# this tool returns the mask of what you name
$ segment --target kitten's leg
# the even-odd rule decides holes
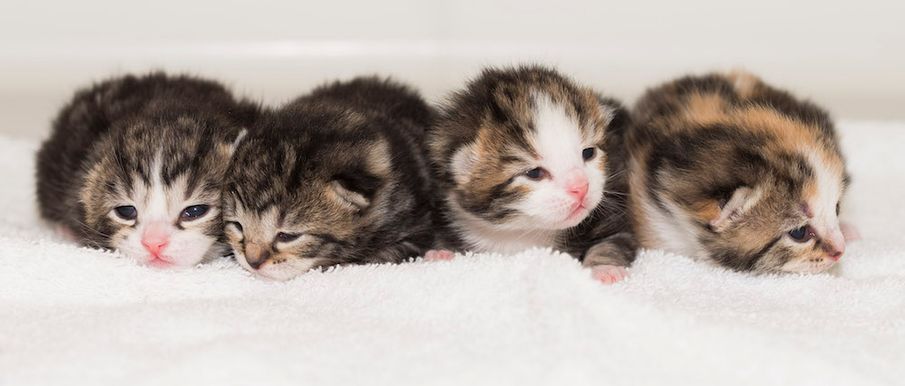
[[[611,284],[625,279],[629,274],[627,268],[634,259],[636,248],[636,244],[634,239],[631,234],[625,233],[621,233],[611,236],[605,239],[601,242],[591,247],[585,254],[583,261],[583,265],[592,269],[592,277],[605,284]]]
[[[455,253],[453,251],[444,249],[434,249],[427,251],[424,255],[424,261],[447,261],[451,260],[455,257]]]
[[[405,241],[384,249],[374,256],[372,257],[371,262],[382,263],[390,262],[391,263],[399,263],[411,258],[415,258],[420,256],[424,253],[424,249],[410,242]]]

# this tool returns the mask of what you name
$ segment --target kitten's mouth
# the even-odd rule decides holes
[[[171,267],[175,264],[159,256],[151,255],[147,263],[150,266],[157,268],[167,268]]]
[[[565,221],[567,222],[571,222],[579,218],[579,217],[583,217],[586,210],[586,208],[583,203],[578,203],[573,209],[566,219]]]

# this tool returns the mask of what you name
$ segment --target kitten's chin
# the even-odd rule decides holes
[[[311,265],[307,264],[303,264],[301,267],[294,264],[292,266],[274,265],[269,265],[267,263],[259,269],[252,271],[258,279],[259,278],[275,281],[288,281],[306,273],[311,269]]]
[[[161,254],[157,256],[149,253],[143,248],[138,248],[128,245],[117,248],[127,257],[133,260],[140,265],[160,269],[188,269],[207,262],[224,255],[227,250],[226,246],[220,243],[207,240],[208,248],[203,248],[204,243],[198,241],[194,243],[185,243],[185,247],[177,247],[170,250],[166,250]]]
[[[830,259],[824,259],[818,262],[794,261],[785,264],[778,270],[785,273],[816,274],[825,272],[835,266],[835,262]]]
[[[587,207],[579,206],[566,215],[564,219],[556,220],[545,219],[542,223],[547,224],[546,229],[557,230],[565,230],[576,226],[586,219],[590,213],[590,211]],[[534,224],[537,226],[538,222]]]
[[[192,268],[202,263],[204,259],[201,258],[181,261],[168,256],[159,256],[147,255],[136,259],[142,265],[158,269],[187,269]]]

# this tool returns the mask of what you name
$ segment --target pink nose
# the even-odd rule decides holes
[[[827,256],[836,261],[840,259],[844,253],[845,249],[845,245],[843,244],[838,246],[830,244],[825,244],[823,249],[827,254]]]
[[[149,252],[155,256],[159,256],[169,243],[169,235],[165,230],[157,228],[150,228],[144,232],[141,243]]]
[[[845,239],[841,231],[835,230],[827,233],[823,238],[822,248],[826,253],[829,258],[837,261],[841,258],[845,251],[846,247]]]
[[[579,202],[583,201],[588,191],[589,184],[587,176],[582,169],[576,169],[569,173],[567,177],[567,192]]]

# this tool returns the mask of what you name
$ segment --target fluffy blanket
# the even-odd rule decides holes
[[[38,143],[0,138],[0,385],[55,384],[125,385],[318,384],[658,385],[669,384],[714,385],[905,385],[905,206],[905,124],[845,123],[841,131],[854,182],[846,208],[848,219],[860,228],[863,240],[851,243],[837,270],[827,275],[750,277],[656,251],[642,252],[628,281],[612,286],[599,285],[572,259],[548,250],[532,250],[512,256],[468,255],[450,261],[349,267],[308,274],[285,284],[256,280],[228,259],[185,271],[164,271],[141,267],[112,253],[82,248],[59,239],[37,218],[33,188],[33,155]]]

